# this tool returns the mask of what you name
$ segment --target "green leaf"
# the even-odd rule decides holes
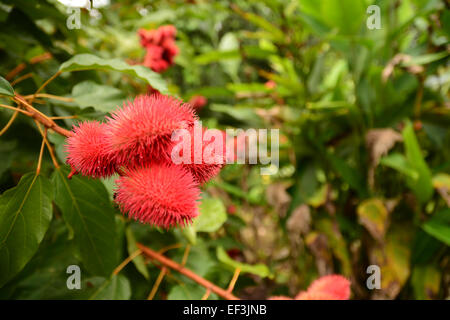
[[[324,0],[320,1],[314,0],[302,0],[300,6],[301,11],[310,16],[312,20],[332,28],[337,28],[341,34],[353,35],[357,33],[362,24],[363,19],[366,17],[365,12],[366,7],[363,0]],[[324,33],[326,29],[323,27],[319,28],[315,29]]]
[[[346,161],[338,157],[333,154],[329,153],[328,157],[330,160],[331,164],[334,169],[351,188],[358,192],[359,196],[363,196],[367,194],[367,192],[364,179],[360,173],[356,169],[351,167]]]
[[[103,59],[94,55],[88,54],[78,54],[62,64],[59,69],[62,72],[66,72],[86,70],[109,70],[118,71],[141,79],[145,81],[154,88],[163,93],[167,93],[167,87],[165,82],[160,75],[141,65],[130,65],[118,58],[112,59]]]
[[[91,300],[126,300],[130,299],[131,295],[131,289],[129,281],[125,276],[121,275],[114,275],[109,278],[105,280],[98,290],[88,299]]]
[[[88,80],[80,83],[73,87],[72,91],[72,95],[75,101],[79,106],[83,108],[88,107],[94,107],[96,110],[105,112],[107,113],[112,111],[118,107],[122,106],[125,97],[124,93],[120,90],[116,88],[104,85],[100,85],[92,81]]]
[[[195,284],[189,283],[184,283],[182,284],[173,286],[170,291],[167,298],[169,300],[201,300],[205,293],[205,289],[201,286]],[[211,294],[209,297],[210,300],[214,300],[218,299],[215,294]]]
[[[432,196],[433,192],[432,177],[431,172],[429,168],[424,159],[413,128],[410,122],[406,124],[406,125],[402,133],[404,140],[405,147],[406,151],[406,157],[408,162],[414,170],[416,170],[419,175],[418,179],[407,178],[407,183],[409,187],[415,194],[418,199],[422,204],[428,201]]]
[[[417,180],[419,176],[418,172],[410,165],[406,158],[401,154],[397,153],[393,153],[384,157],[380,159],[380,164],[391,168],[396,170],[401,173],[409,177],[414,180]]]
[[[33,173],[28,173],[22,177],[18,185],[11,189],[4,192],[0,199],[0,287],[2,286],[22,269],[35,253],[45,234],[49,226],[52,216],[52,210],[53,188],[48,179],[40,175],[36,175]]]
[[[127,247],[128,253],[130,256],[135,253],[138,249],[135,238],[132,231],[131,227],[127,227],[125,233],[127,241]],[[142,255],[140,255],[135,257],[132,261],[136,268],[147,280],[150,278],[149,273]]]
[[[0,75],[0,95],[15,96],[14,91],[12,87],[8,81],[2,77]]]
[[[422,228],[423,228],[425,232],[441,241],[450,246],[450,209],[446,209],[438,212],[434,214],[432,218],[425,223]]]
[[[412,279],[411,281],[414,291],[415,299],[420,300],[432,299],[436,299],[439,292],[441,280],[441,273],[438,267],[433,265],[419,265],[414,268],[412,275]]]
[[[229,60],[235,60],[240,58],[241,56],[238,50],[218,50],[216,51],[209,51],[203,54],[199,55],[195,57],[194,62],[201,65],[205,64],[209,64],[215,62]]]
[[[217,257],[219,261],[220,261],[229,267],[234,270],[234,269],[239,268],[242,273],[248,273],[260,276],[260,277],[265,278],[267,277],[272,278],[273,276],[270,272],[267,266],[263,264],[259,264],[251,265],[239,262],[230,258],[226,252],[223,247],[219,246],[216,251]]]
[[[227,220],[227,216],[225,207],[221,200],[216,198],[207,198],[203,199],[200,205],[200,214],[194,221],[193,226],[196,231],[201,232],[214,232],[218,230],[225,222]]]
[[[100,180],[94,180],[79,176],[74,176],[70,180],[66,178],[70,171],[66,166],[55,170],[52,180],[56,190],[55,201],[60,209],[66,222],[73,232],[75,241],[79,249],[83,263],[90,273],[97,275],[109,276],[112,271],[115,267],[118,261],[115,227],[114,212],[110,202],[108,193]]]

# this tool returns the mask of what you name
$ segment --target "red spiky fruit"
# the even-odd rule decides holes
[[[105,177],[110,176],[116,171],[116,165],[108,151],[109,147],[106,131],[106,125],[97,121],[88,121],[78,123],[78,126],[74,126],[73,131],[73,135],[67,138],[67,144],[65,147],[67,154],[67,163],[71,166],[73,171],[79,172],[84,175],[94,177]]]
[[[307,292],[301,292],[297,295],[295,299],[300,300],[348,300],[350,297],[350,281],[344,277],[339,275],[327,275],[329,276],[324,276],[314,281],[308,288]]]
[[[141,44],[147,51],[145,56],[144,65],[156,72],[161,72],[165,70],[174,63],[174,59],[179,51],[175,42],[176,28],[170,24],[166,26],[162,26],[158,29],[150,30],[140,29],[138,32]]]
[[[200,191],[191,174],[181,167],[168,164],[156,164],[131,170],[117,180],[117,191],[115,200],[119,205],[122,211],[128,213],[129,217],[141,222],[165,228],[189,225],[198,214],[197,200],[200,198]]]
[[[133,102],[126,103],[123,107],[112,113],[111,117],[107,118],[109,145],[109,151],[114,157],[115,163],[129,167],[134,167],[141,166],[156,161],[166,161],[170,159],[168,154],[169,148],[172,144],[171,137],[174,130],[190,128],[193,124],[195,119],[195,114],[192,108],[187,104],[175,98],[157,93],[152,95],[142,95],[135,98]]]
[[[185,132],[188,136],[181,139],[174,143],[171,150],[172,161],[176,164],[180,164],[179,161],[174,161],[173,157],[177,156],[183,159],[181,163],[182,166],[193,175],[194,179],[201,185],[218,174],[226,162],[224,143],[224,132],[216,129],[207,129],[206,127],[202,127],[197,123],[187,132]],[[188,149],[188,147],[182,150],[182,144],[185,143],[187,138],[190,142],[190,155],[183,155],[183,150]],[[220,140],[219,145],[215,148],[216,138]]]

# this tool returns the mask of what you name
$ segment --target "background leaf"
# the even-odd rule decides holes
[[[18,185],[4,193],[0,198],[0,287],[20,271],[35,253],[46,232],[52,217],[52,210],[53,188],[47,178],[33,173],[28,173],[22,177]]]
[[[59,69],[62,72],[68,72],[86,70],[109,70],[118,71],[146,81],[150,85],[162,93],[167,93],[167,88],[165,83],[160,75],[141,65],[135,65],[133,66],[128,64],[122,60],[117,58],[113,59],[103,59],[91,54],[78,54],[62,64]]]
[[[79,176],[74,176],[70,180],[66,178],[70,171],[66,166],[55,170],[52,179],[56,191],[55,198],[55,202],[62,211],[64,219],[70,228],[73,230],[74,238],[80,252],[83,263],[90,273],[97,275],[109,276],[118,263],[117,241],[115,229],[114,211],[110,203],[109,196],[104,186],[101,181]]]

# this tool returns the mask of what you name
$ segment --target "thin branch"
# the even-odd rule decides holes
[[[138,249],[129,256],[117,267],[115,269],[113,272],[113,275],[117,275],[125,266],[135,258],[141,254],[142,254],[142,251],[139,249]]]
[[[174,270],[189,278],[207,289],[209,289],[214,293],[223,298],[227,300],[239,300],[239,298],[235,296],[231,293],[217,286],[211,282],[203,278],[196,274],[192,271],[188,269],[168,258],[139,243],[137,245],[143,252],[146,256],[157,261],[166,267]]]
[[[201,299],[202,300],[207,300],[210,295],[211,291],[210,289],[207,289],[205,293]]]
[[[33,101],[37,94],[38,94],[52,81],[62,73],[61,71],[58,71],[51,77],[41,85],[35,93],[33,99],[32,97],[31,102]]]
[[[67,102],[73,102],[74,100],[73,98],[69,97],[64,97],[50,94],[44,93],[37,93],[39,94],[35,94],[24,96],[23,98],[27,100],[32,100],[35,98],[44,98],[62,101]]]
[[[31,115],[30,116],[42,124],[46,127],[53,130],[58,133],[66,137],[72,136],[72,132],[63,128],[58,126],[54,121],[47,116],[36,109],[22,97],[19,95],[14,96],[14,101],[21,104],[28,110]]]
[[[12,110],[23,113],[24,114],[28,116],[31,116],[31,113],[28,112],[19,108],[14,107],[12,106],[1,104],[0,103],[0,107]]]
[[[78,115],[73,115],[71,116],[60,116],[48,117],[53,120],[69,119],[74,119],[78,118]]]
[[[231,280],[229,285],[226,291],[231,293],[233,290],[239,276],[241,270],[239,269],[241,268],[236,268],[234,273],[233,276],[232,280]]]
[[[160,272],[150,293],[147,299],[148,300],[153,300],[154,296],[155,296],[158,289],[164,277],[167,272],[167,268],[165,267],[163,267]]]
[[[45,141],[43,138],[41,146],[40,151],[38,162],[38,164],[36,170],[36,175],[39,175],[41,167],[43,155],[45,143]]]
[[[59,168],[59,164],[54,153],[54,151],[52,147],[47,138],[47,128],[45,128],[45,132],[43,132],[38,121],[34,119],[35,122],[43,138],[49,152],[53,163],[56,168]]]
[[[187,261],[191,246],[190,244],[187,244],[184,252],[181,264],[183,266],[185,266]]]
[[[19,112],[17,109],[13,114],[12,116],[8,122],[5,126],[0,132],[0,136],[1,136],[7,131],[14,121],[19,113]]]
[[[33,76],[33,72],[32,74],[31,72],[26,74],[22,76],[21,76],[13,81],[11,82],[11,86],[14,86],[19,83]]]

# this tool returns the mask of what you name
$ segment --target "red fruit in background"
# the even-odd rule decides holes
[[[111,117],[107,118],[108,134],[108,152],[114,156],[115,163],[122,165],[133,167],[142,165],[153,161],[168,160],[170,156],[168,152],[172,143],[171,138],[173,131],[177,129],[185,129],[190,128],[193,124],[196,116],[192,108],[187,104],[175,98],[157,93],[152,95],[142,95],[135,98],[133,102],[126,103],[123,107],[112,113]]]
[[[137,32],[140,37],[140,43],[147,50],[143,64],[149,68],[156,72],[163,72],[174,63],[174,58],[179,52],[175,42],[176,28],[170,24],[166,26],[162,26],[158,29],[150,30],[141,29]]]
[[[268,89],[274,89],[276,87],[276,83],[272,80],[270,80],[265,83],[265,87]]]
[[[109,143],[107,137],[107,126],[97,121],[91,121],[89,122],[81,122],[73,128],[73,135],[67,138],[66,152],[68,153],[67,158],[67,163],[72,167],[73,171],[77,171],[84,175],[94,177],[105,177],[110,176],[115,172],[116,166],[112,156],[108,153],[109,147]]]
[[[227,207],[227,211],[229,215],[230,214],[232,215],[236,214],[236,206],[234,205],[230,205]]]
[[[198,215],[197,201],[200,197],[200,191],[191,174],[181,167],[167,164],[157,164],[131,170],[124,176],[120,177],[117,181],[118,187],[115,200],[119,205],[122,211],[127,213],[129,217],[141,222],[165,228],[180,226],[184,226],[191,223],[193,218]]]
[[[344,277],[339,275],[327,275],[329,276],[324,276],[314,281],[308,288],[306,292],[301,292],[297,295],[295,299],[300,300],[348,300],[350,297],[350,281]]]
[[[207,104],[207,99],[203,96],[199,95],[195,95],[189,100],[189,104],[195,109],[198,110],[200,109]]]

